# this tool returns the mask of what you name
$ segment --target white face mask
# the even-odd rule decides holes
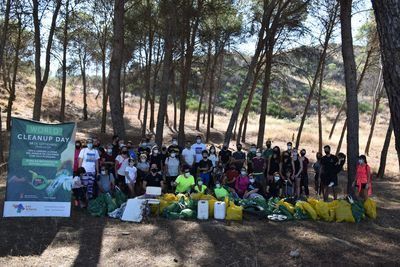
[[[153,150],[153,154],[155,154],[155,155],[159,153],[159,150]]]
[[[173,158],[177,157],[176,156],[176,154],[175,153],[171,153],[170,157],[171,156]]]
[[[278,176],[274,176],[274,179],[276,182],[280,180],[280,177]]]
[[[186,172],[185,175],[185,177],[189,177],[190,176],[190,172]]]
[[[241,171],[241,175],[244,176],[246,176],[247,172],[245,171]]]
[[[359,158],[359,162],[358,160],[359,164],[363,164],[364,162],[364,160],[360,159]]]
[[[106,175],[106,171],[104,170],[102,170],[101,173],[102,175]]]
[[[175,140],[173,140],[172,143],[173,145],[177,145],[179,143]]]
[[[215,151],[215,149],[211,149],[210,152],[214,153]]]
[[[257,158],[258,157],[261,157],[262,155],[262,153],[258,153],[260,152],[256,153]]]
[[[253,183],[256,181],[253,179],[249,179],[250,182]]]
[[[222,186],[220,184],[216,184],[216,188],[220,188]]]
[[[198,183],[199,186],[202,186],[203,184],[202,180],[201,182],[200,180]]]
[[[141,159],[141,162],[144,162],[142,163],[146,162],[146,159]]]

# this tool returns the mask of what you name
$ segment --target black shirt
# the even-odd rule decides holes
[[[232,154],[234,155],[232,155],[235,160],[240,160],[246,160],[246,156],[245,152],[241,151],[237,151]],[[244,164],[244,162],[244,161],[243,162],[243,163],[235,163],[235,165],[238,170],[242,168]]]
[[[198,168],[207,168],[207,170],[211,169],[213,166],[212,161],[208,159],[206,160],[202,159],[198,164]],[[204,172],[203,170],[202,172]]]
[[[219,153],[220,159],[221,157],[221,162],[225,164],[229,162],[231,155],[232,157],[232,152],[229,150],[221,150]]]
[[[162,168],[162,166],[163,158],[164,158],[162,154],[157,154],[157,156],[153,155],[150,156],[150,167],[152,164],[156,164],[159,170],[163,169]]]
[[[337,173],[337,168],[336,163],[338,162],[338,158],[334,155],[331,155],[329,156],[326,155],[322,157],[321,161],[321,165],[322,169],[321,172],[321,176],[325,178],[330,177],[334,177]]]
[[[163,179],[161,174],[157,173],[157,174],[153,176],[152,174],[148,174],[143,180],[147,182],[146,186],[150,186],[161,187],[161,182]]]

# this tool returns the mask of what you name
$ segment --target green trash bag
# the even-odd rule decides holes
[[[103,193],[102,195],[100,195],[95,199],[93,199],[89,201],[87,211],[88,211],[90,215],[94,216],[99,217],[105,216],[107,213],[107,204],[105,200]]]
[[[170,219],[171,219],[175,220],[180,218],[180,213],[176,212],[164,212],[163,215],[165,218]]]
[[[192,210],[187,208],[188,209],[184,209],[180,212],[180,216],[178,216],[182,219],[192,219],[196,218],[197,215],[195,211]]]
[[[189,199],[185,205],[186,208],[189,209],[193,210],[197,210],[198,202],[198,201],[191,199]]]
[[[116,188],[115,195],[115,202],[117,206],[118,207],[119,207],[124,203],[127,201],[127,197],[126,196],[121,190],[117,189]]]
[[[168,213],[175,212],[179,214],[182,209],[179,203],[175,202],[174,202],[163,210],[164,213]]]
[[[276,209],[275,209],[273,213],[275,214],[279,214],[284,215],[287,217],[287,220],[292,220],[294,219],[293,215],[289,212],[285,206],[281,205]]]
[[[113,212],[116,208],[117,210],[117,206],[116,204],[112,198],[110,193],[105,193],[107,194],[102,194],[104,195],[104,199],[106,203],[107,207],[107,209],[108,213]]]
[[[357,223],[364,219],[365,215],[365,211],[364,207],[363,202],[359,201],[355,201],[355,202],[351,204],[351,208],[352,212],[354,218]]]
[[[273,198],[271,197],[268,201],[267,206],[267,210],[272,213],[276,208],[276,204],[278,203],[280,199],[278,198]]]
[[[303,210],[299,207],[295,207],[294,219],[295,218],[297,220],[306,220],[310,219],[309,215],[305,212],[303,212]]]

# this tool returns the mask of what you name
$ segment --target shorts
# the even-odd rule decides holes
[[[134,180],[128,179],[130,178],[125,177],[125,183],[128,184],[133,184],[133,186],[136,182],[136,177]]]
[[[367,183],[361,183],[361,189],[366,189],[366,187]],[[355,186],[358,188],[358,185]]]

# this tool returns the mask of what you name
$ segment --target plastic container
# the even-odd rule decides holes
[[[215,202],[214,207],[214,218],[220,220],[221,220],[225,219],[226,215],[226,204],[225,202],[217,201],[219,202]]]
[[[209,205],[208,200],[201,200],[197,202],[199,203],[198,204],[197,217],[200,220],[208,220],[209,216]]]

